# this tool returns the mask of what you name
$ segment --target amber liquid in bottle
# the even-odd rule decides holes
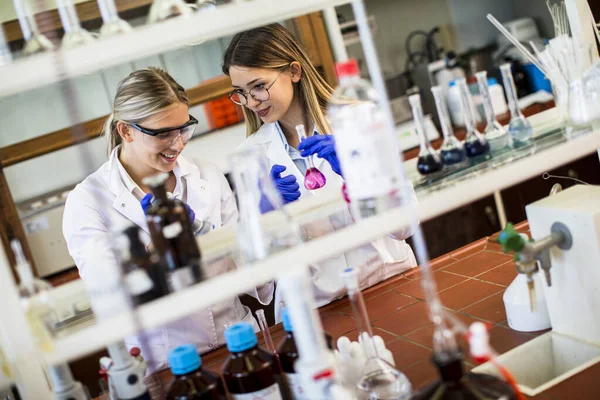
[[[166,271],[167,281],[171,291],[177,291],[201,281],[203,277],[200,269],[201,254],[194,236],[192,225],[185,207],[184,203],[177,199],[169,198],[165,185],[168,174],[164,173],[148,178],[144,181],[152,190],[155,199],[147,211],[147,222],[154,246]]]

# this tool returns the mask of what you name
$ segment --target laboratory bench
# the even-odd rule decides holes
[[[516,276],[515,264],[510,255],[503,253],[500,245],[495,242],[496,233],[430,261],[443,306],[464,322],[484,321],[491,325],[490,335],[492,347],[499,353],[504,353],[538,336],[546,331],[527,333],[513,331],[508,327],[502,299],[503,292]],[[416,390],[437,380],[437,373],[430,361],[432,354],[432,325],[428,318],[427,307],[421,290],[420,271],[418,267],[380,283],[364,291],[367,308],[374,332],[382,337],[393,354],[397,368],[406,374]],[[600,398],[600,387],[596,382],[600,372],[599,363],[532,398],[536,400],[584,400]],[[334,340],[344,335],[353,340],[357,339],[356,325],[347,298],[342,298],[319,309],[324,330],[333,336]],[[227,349],[222,347],[202,356],[204,366],[218,372],[228,355]],[[281,323],[270,328],[274,343],[278,343],[284,335]],[[172,378],[168,370],[158,374],[164,388]],[[517,225],[517,230],[527,234],[529,229],[526,221]],[[472,369],[475,365],[474,361],[466,356],[465,369]],[[466,350],[466,342],[461,339],[461,346]],[[258,341],[264,346],[261,334]],[[77,375],[75,367],[72,372]]]

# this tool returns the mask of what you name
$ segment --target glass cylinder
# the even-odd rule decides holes
[[[461,104],[465,120],[465,126],[467,131],[464,146],[468,157],[477,157],[489,153],[489,145],[487,141],[477,129],[473,103],[466,80],[465,78],[460,78],[456,81],[460,92]]]
[[[62,46],[65,48],[71,48],[89,43],[95,40],[95,39],[91,33],[81,27],[79,19],[74,5],[72,0],[56,0],[60,17],[65,33],[65,34],[62,40]]]
[[[55,47],[50,40],[44,35],[40,33],[33,14],[26,0],[13,0],[13,3],[22,32],[25,43],[23,50],[23,54],[27,55],[47,50],[51,50]]]
[[[438,155],[432,147],[426,135],[424,124],[424,117],[421,102],[421,98],[419,94],[415,94],[408,97],[411,106],[416,130],[420,141],[420,150],[417,163],[418,172],[424,175],[439,171],[442,169],[443,165]]]
[[[509,136],[501,124],[496,119],[493,109],[486,71],[482,71],[475,74],[477,79],[480,93],[483,101],[483,105],[486,119],[486,127],[484,131],[484,135],[490,146],[490,151],[497,151],[507,147],[510,145]]]
[[[162,21],[179,16],[188,16],[192,14],[192,7],[183,0],[154,0],[150,9],[148,17],[148,23],[150,24]]]
[[[524,143],[531,139],[533,132],[532,126],[519,109],[518,104],[518,99],[510,64],[502,64],[500,68],[511,114],[511,119],[509,125],[508,132],[515,144]]]
[[[447,106],[443,91],[440,86],[434,86],[431,89],[435,102],[444,139],[440,149],[440,157],[443,164],[448,165],[459,165],[465,162],[466,158],[466,152],[462,143],[455,137],[450,118],[448,114]]]
[[[115,34],[131,31],[131,26],[125,21],[120,18],[118,14],[117,8],[115,4],[115,0],[98,0],[98,6],[103,20],[103,24],[100,31],[100,36],[109,36]]]

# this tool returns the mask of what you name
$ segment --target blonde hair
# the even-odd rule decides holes
[[[303,75],[298,83],[298,93],[301,106],[306,110],[321,134],[329,134],[331,129],[325,115],[327,105],[333,93],[333,89],[318,72],[310,60],[306,52],[289,31],[279,24],[272,24],[235,34],[224,55],[222,71],[229,76],[230,67],[235,66],[253,68],[274,69],[283,72],[294,60],[300,64]],[[261,127],[263,123],[256,113],[244,106],[243,111],[246,120],[247,136],[251,135]]]
[[[166,71],[153,67],[148,67],[133,72],[119,83],[115,97],[112,112],[104,124],[103,132],[107,139],[109,156],[115,147],[121,144],[121,138],[117,130],[117,122],[121,121],[130,124],[134,123],[138,124],[150,117],[178,103],[183,103],[189,107],[189,99],[183,87],[176,82]]]

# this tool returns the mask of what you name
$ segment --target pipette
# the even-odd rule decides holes
[[[256,315],[258,319],[259,326],[263,335],[265,342],[267,348],[277,357],[277,351],[274,345],[266,319],[264,309],[260,309],[256,311]]]
[[[306,189],[310,190],[314,190],[318,189],[322,187],[326,184],[326,177],[322,173],[322,172],[315,167],[313,157],[311,156],[306,157],[308,168],[305,175],[304,185]],[[300,124],[295,127],[297,132],[299,141],[306,139],[305,129],[303,124]]]

